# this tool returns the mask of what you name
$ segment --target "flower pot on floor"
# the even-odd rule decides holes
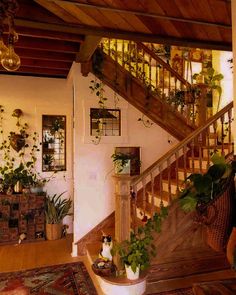
[[[126,265],[125,265],[126,273],[127,278],[130,280],[135,280],[139,278],[139,275],[140,269],[141,268],[137,267],[135,272],[134,273],[131,267],[132,266]]]
[[[61,238],[62,234],[62,223],[58,224],[46,224],[46,236],[47,240],[56,240]]]

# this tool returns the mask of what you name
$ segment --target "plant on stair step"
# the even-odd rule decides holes
[[[205,70],[200,72],[193,75],[193,80],[198,81],[204,79],[203,84],[207,85],[207,94],[206,94],[208,101],[212,99],[212,91],[215,90],[217,91],[219,97],[217,105],[217,112],[219,109],[221,96],[222,92],[222,88],[220,85],[220,81],[224,78],[223,74],[219,73],[216,73],[215,69],[214,69],[211,67],[207,67]]]
[[[156,256],[156,249],[153,240],[154,240],[153,233],[156,232],[160,233],[161,229],[162,221],[167,217],[168,213],[168,207],[161,207],[160,213],[155,214],[152,219],[149,219],[143,227],[139,227],[136,232],[131,232],[130,236],[130,240],[126,240],[120,243],[115,242],[112,251],[113,255],[117,254],[120,258],[123,267],[126,265],[131,267],[132,271],[135,273],[138,269],[143,270],[147,269],[150,265],[151,258]]]
[[[228,180],[232,174],[232,172],[236,168],[234,163],[230,164],[226,162],[225,158],[216,153],[211,156],[212,167],[211,165],[207,172],[203,174],[198,173],[194,173],[187,177],[185,181],[185,188],[181,191],[179,195],[179,200],[180,206],[185,212],[189,212],[195,210],[204,213],[205,210],[208,203],[213,200],[216,196],[223,192],[227,184]]]

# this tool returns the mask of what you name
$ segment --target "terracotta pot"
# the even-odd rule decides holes
[[[12,134],[10,137],[10,144],[13,149],[18,152],[24,147],[25,143],[25,138],[20,134]]]
[[[232,231],[229,238],[227,245],[226,254],[227,254],[227,258],[230,264],[233,265],[234,263],[234,254],[236,250],[236,227],[233,227]]]
[[[46,224],[46,236],[47,240],[56,240],[61,238],[62,236],[62,223],[58,224]]]

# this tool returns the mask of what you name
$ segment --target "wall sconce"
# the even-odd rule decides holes
[[[15,30],[14,27],[14,17],[19,7],[19,6],[16,0],[1,0],[0,3],[0,61],[3,67],[8,71],[14,71],[18,70],[21,64],[20,57],[15,53],[14,49],[14,45],[18,40],[18,35]],[[4,44],[3,37],[4,32],[8,34],[8,39],[7,46]]]

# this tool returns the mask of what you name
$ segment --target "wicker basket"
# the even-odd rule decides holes
[[[115,265],[110,261],[104,261],[103,259],[99,258],[97,260],[96,259],[92,265],[92,269],[96,275],[104,277],[106,277],[110,276],[115,273],[116,269]],[[104,265],[102,266],[98,267],[100,266],[98,265]]]

